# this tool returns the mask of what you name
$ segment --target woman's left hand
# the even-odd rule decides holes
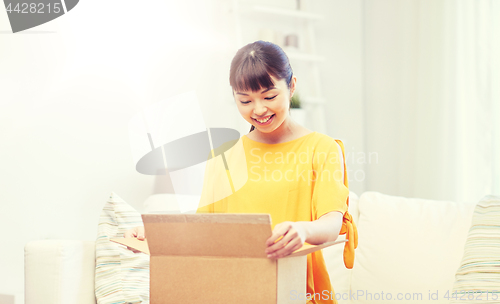
[[[296,250],[302,247],[302,246],[306,240],[306,230],[304,226],[305,222],[296,222],[286,221],[276,225],[273,230],[272,235],[266,242],[267,247],[265,252],[266,252],[268,258],[281,258],[287,256]],[[275,241],[281,237],[282,236],[280,240],[275,243]]]

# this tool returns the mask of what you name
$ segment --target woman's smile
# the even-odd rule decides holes
[[[258,123],[260,125],[265,126],[263,125],[268,125],[272,122],[275,115],[276,114],[272,114],[272,115],[261,118],[263,119],[253,118],[252,116],[252,119]]]

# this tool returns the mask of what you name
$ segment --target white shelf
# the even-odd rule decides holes
[[[279,15],[306,19],[315,20],[320,20],[324,18],[324,16],[316,14],[298,10],[286,9],[273,7],[263,6],[252,6],[253,10],[261,12]]]

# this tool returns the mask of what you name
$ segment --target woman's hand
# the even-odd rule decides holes
[[[145,231],[143,226],[138,226],[128,230],[124,233],[124,237],[127,238],[137,238],[137,239],[142,241],[146,239],[145,235]],[[127,249],[131,250],[135,253],[140,253],[141,251],[136,250],[133,248],[127,246]]]
[[[296,250],[302,247],[302,246],[306,240],[306,230],[304,226],[305,222],[295,222],[287,221],[276,225],[273,230],[272,236],[266,241],[267,248],[265,252],[266,252],[268,258],[281,258],[287,256]],[[282,237],[279,241],[275,241]]]

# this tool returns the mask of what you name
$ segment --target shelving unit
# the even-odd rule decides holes
[[[309,7],[309,0],[283,0],[272,3],[280,2],[288,7],[271,6],[265,2],[258,4],[241,0],[232,0],[232,9],[237,48],[253,41],[261,39],[257,33],[259,29],[273,29],[278,32],[284,28],[287,32],[297,34],[299,42],[299,48],[294,50],[284,47],[284,41],[272,41],[282,47],[289,58],[295,74],[298,78],[298,85],[297,92],[301,96],[302,108],[307,112],[304,126],[318,132],[326,133],[325,100],[322,91],[320,75],[320,66],[326,59],[322,56],[317,55],[316,51],[315,22],[324,19],[323,15],[312,13],[306,9]],[[292,9],[295,3],[301,3],[301,9]],[[245,23],[252,23],[252,27],[245,29]]]
[[[293,17],[297,17],[306,19],[317,20],[323,19],[323,16],[303,11],[299,10],[288,9],[266,6],[256,5],[252,7],[255,11],[273,14],[286,16]]]

